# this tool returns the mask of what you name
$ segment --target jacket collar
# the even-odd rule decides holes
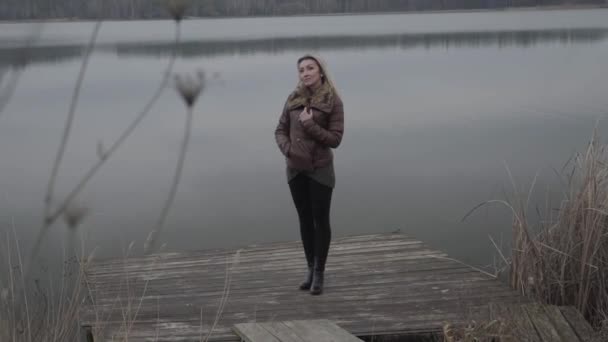
[[[333,109],[335,97],[334,93],[330,85],[325,81],[313,94],[306,86],[300,85],[292,92],[288,99],[288,109],[292,110],[299,107],[311,107],[326,113],[330,113]]]

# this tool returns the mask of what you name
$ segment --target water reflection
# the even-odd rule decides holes
[[[0,49],[0,70],[4,67],[14,67],[12,68],[23,66],[26,60],[30,64],[55,63],[81,57],[84,52],[85,48],[84,46],[46,46],[42,47],[30,47],[27,52],[23,48],[5,49]]]
[[[412,33],[373,35],[348,35],[284,37],[246,40],[214,40],[188,41],[181,43],[177,54],[183,58],[206,57],[216,57],[238,55],[250,55],[259,53],[276,54],[293,51],[327,50],[376,50],[385,48],[410,49],[414,48],[435,49],[494,47],[514,47],[525,48],[543,44],[557,44],[594,43],[606,40],[608,36],[608,28],[574,28],[572,29],[524,30],[508,31],[451,32],[429,33]],[[119,56],[160,57],[169,55],[174,47],[171,41],[151,43],[139,43],[135,42],[114,44],[105,44],[98,47],[98,51],[115,54]],[[71,46],[56,46],[36,47],[30,53],[30,63],[55,63],[80,57],[85,49],[81,46]],[[17,66],[23,63],[22,51],[10,48],[0,49],[0,68]]]
[[[249,40],[184,42],[180,47],[179,54],[184,57],[216,56],[229,55],[246,55],[258,53],[270,53],[275,54],[292,51],[327,50],[344,50],[348,49],[359,50],[387,48],[397,48],[401,49],[420,48],[430,49],[434,48],[485,47],[491,46],[506,47],[528,47],[544,43],[558,43],[562,44],[579,43],[590,43],[605,40],[608,36],[608,29],[600,28],[590,29],[529,30],[519,31],[453,32],[410,34],[365,35],[351,36],[311,36]],[[173,46],[167,42],[157,44],[125,44],[116,46],[116,50],[119,55],[156,56],[169,55]]]

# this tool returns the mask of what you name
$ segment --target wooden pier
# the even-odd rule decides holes
[[[123,260],[107,260],[94,263],[87,272],[87,283],[91,295],[82,312],[81,325],[91,330],[97,341],[121,340],[128,334],[128,341],[199,341],[209,337],[208,341],[242,341],[234,325],[261,322],[283,322],[309,320],[327,320],[358,337],[439,332],[447,321],[457,325],[474,319],[478,321],[491,318],[488,304],[503,305],[527,301],[496,279],[453,260],[446,255],[402,234],[380,234],[333,239],[327,264],[324,294],[312,297],[308,292],[297,289],[305,274],[305,261],[300,241],[254,245],[237,250],[226,249],[178,253],[166,253]]]

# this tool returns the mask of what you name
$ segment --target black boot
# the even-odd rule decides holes
[[[313,278],[312,283],[310,289],[310,293],[313,295],[319,295],[321,294],[323,290],[324,276],[324,272],[325,271],[316,269],[313,273]]]
[[[314,266],[310,265],[308,267],[308,272],[306,277],[304,281],[299,285],[300,290],[309,290],[313,281],[313,267]]]

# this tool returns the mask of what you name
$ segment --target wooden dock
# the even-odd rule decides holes
[[[238,250],[223,249],[195,252],[167,253],[124,260],[97,261],[88,271],[87,281],[91,295],[82,312],[82,325],[91,329],[99,341],[119,340],[128,334],[128,341],[199,341],[210,333],[209,341],[241,341],[234,329],[236,324],[244,323],[326,319],[358,337],[439,332],[447,321],[456,324],[474,319],[478,321],[490,318],[488,303],[502,304],[526,302],[507,286],[489,276],[448,258],[446,254],[428,247],[421,242],[400,234],[381,234],[333,239],[326,269],[326,282],[322,296],[313,296],[297,289],[305,274],[305,261],[300,241],[249,246]],[[221,316],[215,321],[219,309]]]

